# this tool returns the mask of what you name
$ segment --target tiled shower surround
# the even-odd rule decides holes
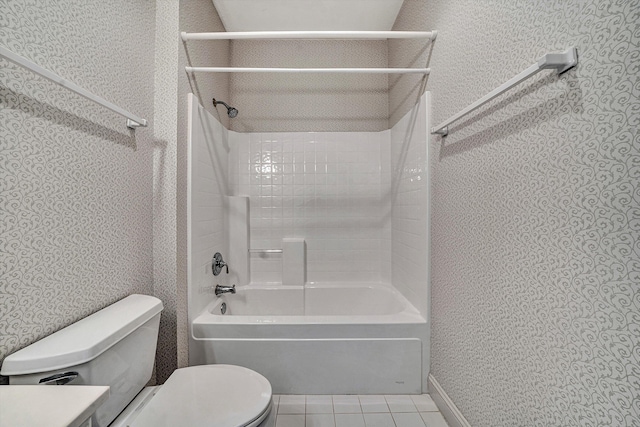
[[[379,282],[392,284],[424,314],[428,314],[428,238],[427,234],[428,212],[427,99],[427,95],[391,129],[379,132],[328,132],[228,133],[230,190],[232,195],[248,196],[250,209],[250,249],[281,249],[283,238],[304,238],[307,246],[306,256],[307,282]],[[254,253],[250,255],[251,281],[255,284],[278,283],[282,281],[282,253]]]
[[[280,249],[284,237],[301,237],[307,241],[307,281],[380,281],[384,265],[387,271],[391,263],[381,255],[383,248],[389,245],[390,228],[389,217],[389,175],[383,173],[381,165],[383,155],[388,161],[389,145],[389,132],[351,132],[231,133],[232,160],[231,173],[233,194],[250,196],[250,248],[255,249]],[[282,277],[282,254],[255,254],[251,256],[252,282],[280,282]]]

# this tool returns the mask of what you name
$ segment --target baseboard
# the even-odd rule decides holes
[[[472,427],[455,405],[451,399],[437,381],[432,374],[429,374],[428,379],[428,389],[431,397],[446,420],[450,427]]]

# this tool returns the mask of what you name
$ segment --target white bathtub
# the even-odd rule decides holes
[[[398,292],[388,285],[374,284],[315,284],[303,287],[255,285],[238,288],[237,294],[228,294],[214,300],[192,323],[192,340],[190,348],[191,364],[225,363],[241,365],[258,371],[270,380],[275,394],[369,394],[418,393],[425,392],[429,363],[428,323],[413,306]],[[221,314],[222,303],[226,303],[226,314]]]

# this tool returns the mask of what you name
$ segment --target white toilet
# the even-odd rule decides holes
[[[272,390],[269,381],[258,373],[243,367],[227,365],[214,365],[194,366],[176,370],[162,386],[145,388],[153,370],[162,302],[153,296],[132,295],[39,341],[7,357],[4,361],[0,373],[9,377],[10,384],[33,384],[106,385],[110,386],[110,398],[99,408],[91,419],[92,427],[177,427],[272,427],[274,417],[269,417],[272,403]]]

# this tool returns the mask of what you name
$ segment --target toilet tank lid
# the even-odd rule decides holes
[[[46,337],[6,357],[3,362],[0,374],[7,376],[12,376],[43,372],[60,369],[88,362],[98,356],[163,310],[162,302],[157,298],[145,295],[131,295]]]

